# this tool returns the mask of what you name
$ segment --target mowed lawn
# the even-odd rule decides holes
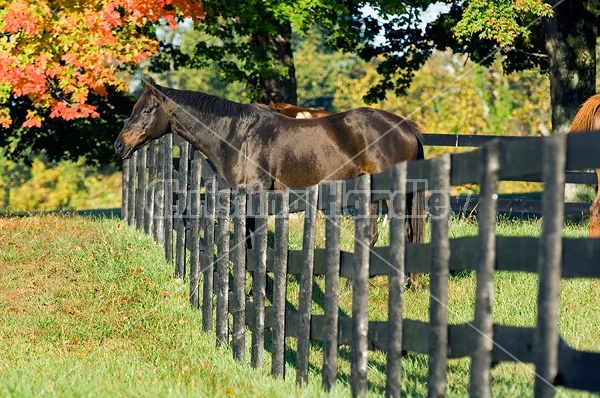
[[[142,397],[169,396],[243,397],[252,396],[349,396],[348,378],[350,350],[346,347],[340,348],[339,379],[335,394],[325,394],[320,387],[321,346],[315,342],[311,348],[311,372],[309,385],[302,388],[295,387],[293,369],[295,341],[288,338],[287,377],[285,381],[271,378],[268,374],[269,365],[268,346],[264,371],[233,361],[230,348],[215,348],[214,333],[202,333],[200,312],[189,309],[187,281],[174,280],[172,268],[164,262],[162,250],[148,237],[114,219],[94,220],[77,217],[41,216],[0,219],[0,396],[26,397],[33,396],[138,396]],[[568,280],[561,283],[560,332],[569,344],[580,349],[600,351],[600,282],[595,280]],[[537,276],[519,273],[496,273],[494,314],[495,322],[509,325],[534,326],[536,317]],[[498,365],[493,371],[493,396],[533,396],[533,365],[511,363]],[[450,323],[462,323],[472,319],[475,276],[472,272],[450,277]],[[410,354],[403,359],[404,378],[403,395],[426,396],[427,356]],[[426,275],[420,286],[406,292],[405,318],[428,320],[428,281]],[[449,360],[448,396],[467,396],[470,359]],[[387,298],[385,277],[370,280],[370,319],[386,320]],[[385,354],[369,353],[369,375],[370,395],[383,395],[385,382]],[[524,222],[503,220],[497,225],[500,235],[538,236],[541,224],[538,220]],[[477,234],[476,222],[452,220],[451,237]],[[302,219],[291,221],[290,248],[296,248],[301,240]],[[343,313],[351,314],[351,287],[342,283],[340,306]],[[344,219],[342,241],[348,251],[352,245],[352,222]],[[586,236],[586,226],[565,225],[565,237]],[[588,396],[593,395],[559,388],[559,396]],[[294,278],[290,278],[290,302],[297,291]],[[380,244],[386,244],[387,235],[382,227]],[[323,244],[323,236],[317,233],[317,247]],[[316,278],[316,284],[322,288],[323,278]],[[314,305],[314,313],[322,312],[320,305]]]

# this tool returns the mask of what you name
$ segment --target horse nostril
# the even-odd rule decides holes
[[[123,149],[124,148],[124,144],[120,141],[119,141],[115,143],[115,148],[117,152],[121,152]]]

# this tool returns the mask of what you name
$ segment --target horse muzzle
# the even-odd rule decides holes
[[[114,144],[115,151],[116,155],[123,159],[127,159],[131,158],[134,152],[134,148],[126,146],[122,140],[121,139],[117,139]]]

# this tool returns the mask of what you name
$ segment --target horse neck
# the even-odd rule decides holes
[[[194,147],[202,152],[213,164],[219,173],[221,174],[223,170],[222,158],[224,157],[222,152],[223,144],[228,144],[227,137],[228,133],[231,129],[232,119],[228,117],[221,117],[206,113],[199,110],[180,105],[176,105],[171,109],[170,116],[171,128],[172,132],[180,136],[187,141]]]

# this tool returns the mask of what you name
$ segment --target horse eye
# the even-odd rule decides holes
[[[152,110],[153,109],[147,108],[145,108],[142,113],[147,116],[147,115],[151,115],[150,114]]]

